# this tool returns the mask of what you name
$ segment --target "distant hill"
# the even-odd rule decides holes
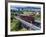
[[[32,12],[40,12],[41,10],[41,8],[35,7],[11,7],[12,10],[17,10],[15,11],[22,10],[30,10]]]

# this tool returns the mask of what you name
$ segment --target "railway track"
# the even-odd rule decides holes
[[[16,19],[20,20],[20,22],[21,22],[23,27],[29,30],[33,29],[34,30],[40,30],[40,25],[40,23],[37,24],[39,24],[39,25],[36,24],[37,22],[36,22],[33,24],[23,20],[18,16],[15,16]]]

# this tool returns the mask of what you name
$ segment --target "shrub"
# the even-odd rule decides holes
[[[21,29],[22,29],[21,24],[22,23],[18,20],[13,20],[12,24],[11,25],[11,31],[17,31]]]

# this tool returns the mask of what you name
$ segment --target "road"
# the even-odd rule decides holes
[[[22,24],[22,26],[29,30],[33,29],[34,30],[40,30],[40,27],[36,26],[35,24],[36,22],[33,24],[30,23],[21,19],[19,18],[21,17],[15,16],[16,19],[20,20],[20,21]]]

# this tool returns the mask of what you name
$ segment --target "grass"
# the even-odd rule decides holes
[[[27,31],[27,29],[26,29],[21,26],[22,23],[18,20],[14,18],[15,14],[13,13],[11,13],[11,19],[12,17],[11,21],[11,25],[10,28],[11,26],[11,31]],[[35,19],[40,21],[41,17],[40,19],[40,16],[35,16]],[[32,14],[30,12],[28,13],[23,13],[26,15]]]
[[[23,24],[18,20],[14,18],[12,18],[14,19],[10,21],[12,21],[11,24],[11,31],[26,31],[28,30],[24,28],[20,25]]]
[[[19,31],[27,31],[27,29],[23,28]]]

